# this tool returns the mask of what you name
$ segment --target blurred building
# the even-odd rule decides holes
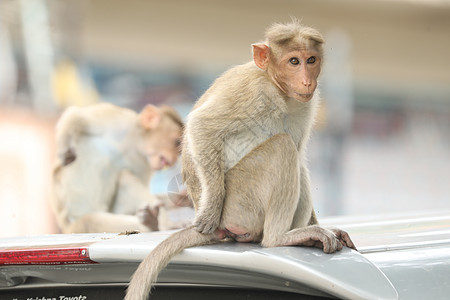
[[[251,44],[263,39],[264,28],[274,22],[290,21],[291,15],[320,30],[328,39],[325,63],[331,66],[323,72],[322,93],[324,98],[318,125],[309,148],[314,200],[319,216],[339,214],[365,214],[450,209],[450,122],[450,2],[445,0],[308,0],[300,1],[284,0],[246,1],[172,0],[163,1],[129,0],[64,1],[50,0],[2,0],[0,6],[0,136],[0,206],[2,222],[25,222],[28,218],[23,211],[23,206],[32,205],[47,219],[52,217],[46,202],[50,196],[47,188],[34,189],[29,180],[11,173],[17,171],[16,164],[9,163],[13,154],[27,176],[49,178],[51,168],[53,125],[63,107],[102,101],[108,101],[137,110],[149,103],[169,103],[186,116],[193,103],[217,76],[231,66],[251,60]],[[40,133],[25,133],[13,147],[42,150],[29,152],[11,151],[11,132],[24,126],[30,129],[40,128]],[[175,171],[171,170],[155,179],[151,188],[158,192],[165,192]],[[0,231],[0,235],[27,234],[30,226],[17,229]],[[33,232],[51,232],[54,224],[50,221]],[[32,157],[45,165],[30,164],[26,157]],[[32,195],[17,191],[11,186],[23,190],[35,189]],[[15,114],[33,116],[29,118],[5,118]],[[31,146],[37,137],[42,146]],[[41,185],[49,185],[48,181],[39,181]]]

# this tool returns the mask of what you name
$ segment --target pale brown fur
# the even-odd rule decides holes
[[[267,30],[266,43],[253,45],[254,61],[231,69],[217,79],[196,104],[188,117],[183,143],[182,166],[182,175],[196,210],[196,217],[193,227],[178,232],[161,243],[143,261],[134,275],[129,287],[126,300],[146,299],[151,287],[157,276],[173,256],[185,248],[215,242],[227,237],[239,242],[259,242],[265,247],[296,245],[321,247],[328,254],[342,249],[343,245],[356,248],[347,233],[338,229],[329,230],[319,226],[313,208],[310,192],[309,174],[306,164],[305,152],[318,102],[318,94],[315,90],[323,56],[321,35],[315,30],[295,22],[286,25],[276,24]]]
[[[53,185],[54,189],[53,206],[61,230],[66,233],[81,232],[117,232],[129,230],[149,231],[158,229],[166,220],[158,220],[158,207],[170,204],[168,197],[157,197],[149,193],[149,182],[153,172],[163,167],[173,165],[176,161],[179,154],[179,143],[182,133],[183,124],[180,117],[173,108],[148,105],[138,114],[131,110],[106,103],[101,103],[85,107],[72,107],[66,110],[58,121],[56,133],[57,155],[53,176]]]

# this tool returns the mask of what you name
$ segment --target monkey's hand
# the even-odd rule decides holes
[[[216,207],[212,208],[211,206],[209,209],[201,209],[197,211],[195,220],[194,221],[194,227],[197,231],[201,233],[208,234],[214,233],[217,228],[219,227],[221,216],[221,209]]]
[[[150,205],[146,205],[146,206],[138,210],[136,214],[139,219],[141,223],[148,227],[151,231],[158,231],[159,229],[158,218],[159,210],[160,206],[151,207]]]
[[[338,239],[342,244],[343,245],[347,247],[355,250],[358,251],[355,245],[351,239],[349,235],[346,231],[336,228],[332,227],[334,228],[329,228],[336,236]]]
[[[326,253],[333,253],[341,250],[345,246],[357,250],[350,238],[348,234],[344,231],[335,228],[331,229],[327,229],[316,225],[312,225],[301,230],[301,233],[296,237],[295,245],[310,246],[316,247],[322,249]]]

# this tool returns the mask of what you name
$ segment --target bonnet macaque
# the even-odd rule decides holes
[[[179,155],[179,149],[183,126],[181,119],[174,109],[167,106],[159,107],[148,105],[138,114],[131,110],[108,103],[102,103],[84,107],[69,107],[58,120],[56,132],[57,157],[53,175],[54,194],[53,205],[58,223],[64,233],[85,232],[120,232],[129,230],[150,231],[159,230],[158,213],[160,208],[172,204],[168,197],[156,197],[150,194],[149,182],[153,172],[174,165]]]
[[[182,155],[182,175],[190,198],[194,203],[196,217],[193,226],[175,233],[158,245],[143,261],[133,276],[126,296],[128,300],[146,299],[159,273],[176,254],[188,247],[210,244],[225,239],[241,242],[258,242],[264,247],[291,246],[312,246],[321,248],[326,254],[341,250],[344,246],[356,249],[347,233],[339,229],[327,229],[319,226],[313,207],[310,192],[309,173],[306,164],[306,148],[319,99],[316,89],[323,59],[323,37],[317,30],[303,26],[295,21],[288,24],[275,24],[267,30],[265,43],[253,44],[253,61],[230,69],[217,79],[198,101],[189,115],[185,130]]]

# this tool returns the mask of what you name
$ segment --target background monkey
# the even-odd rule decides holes
[[[333,253],[345,246],[356,249],[347,233],[338,229],[329,230],[319,226],[314,212],[310,194],[308,170],[306,166],[305,152],[311,129],[318,100],[315,90],[323,59],[323,38],[319,32],[295,21],[289,24],[275,24],[266,31],[266,42],[253,45],[253,61],[231,69],[217,79],[199,100],[188,117],[183,143],[182,162],[182,174],[190,197],[194,203],[196,218],[193,226],[175,233],[156,247],[143,261],[131,280],[126,299],[145,299],[160,270],[165,267],[173,256],[188,247],[213,243],[226,238],[241,242],[259,242],[265,247],[296,245],[321,247],[325,253]]]
[[[101,103],[86,107],[71,107],[64,112],[57,124],[57,159],[53,174],[54,196],[53,205],[58,223],[64,233],[79,232],[119,232],[127,230],[138,230],[143,231],[158,230],[158,212],[160,206],[170,205],[171,200],[158,198],[149,193],[149,181],[153,172],[174,164],[178,158],[180,141],[183,125],[180,117],[175,110],[167,106],[159,108],[151,105],[147,106],[138,114],[131,110],[106,103]]]

